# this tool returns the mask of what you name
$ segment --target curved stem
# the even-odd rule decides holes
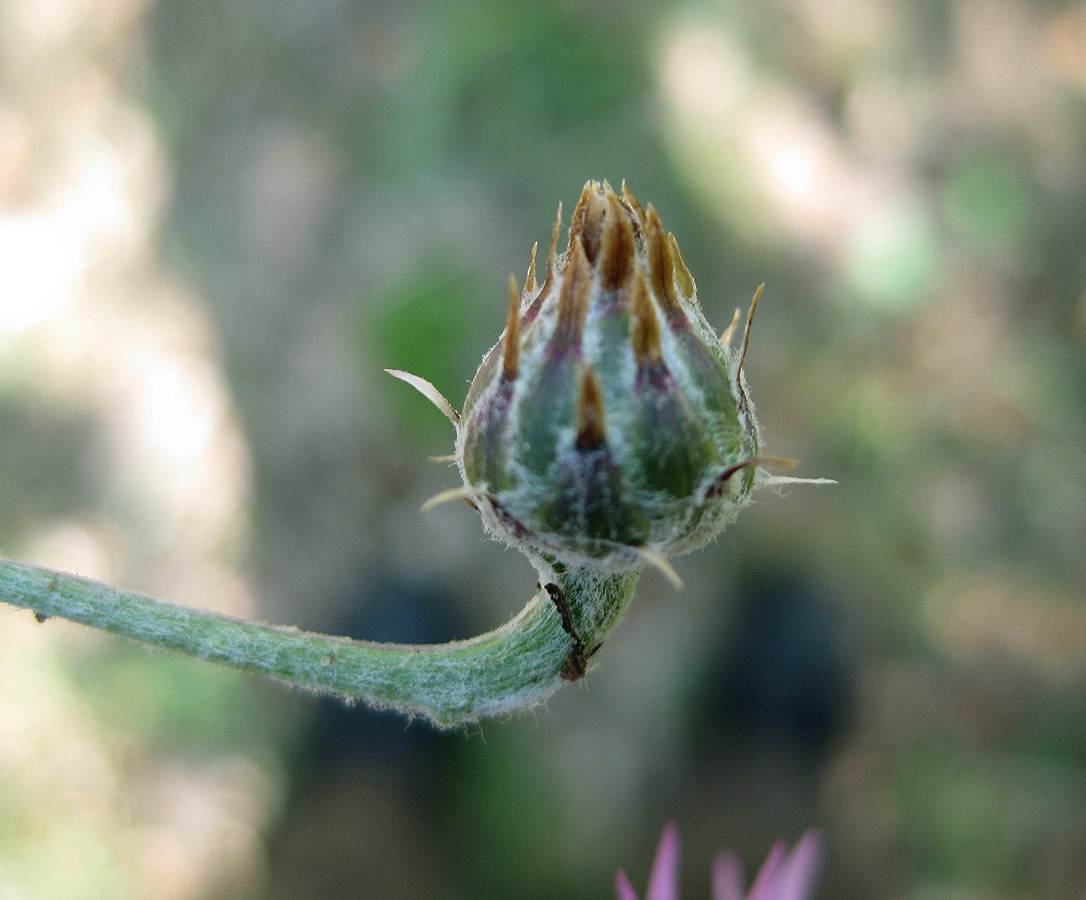
[[[309,690],[360,700],[372,705],[425,716],[446,727],[541,702],[561,684],[572,641],[547,590],[538,591],[519,614],[503,626],[472,639],[437,645],[408,645],[359,641],[252,622],[207,611],[179,606],[64,573],[0,559],[0,601],[32,611],[40,617],[59,617],[125,636],[150,645],[267,676]],[[637,572],[606,574],[587,569],[554,567],[554,578],[567,600],[577,634],[589,656],[621,616],[633,595]]]

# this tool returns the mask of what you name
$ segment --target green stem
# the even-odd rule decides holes
[[[562,670],[570,654],[571,640],[547,591],[538,590],[522,611],[505,625],[472,639],[437,645],[408,645],[358,641],[258,623],[167,603],[72,575],[0,559],[0,600],[43,617],[56,616],[125,636],[150,645],[267,676],[309,690],[360,700],[372,705],[425,716],[446,727],[541,702],[562,683]],[[621,616],[632,597],[638,573],[606,574],[587,569],[554,567],[554,579],[566,597],[578,635],[590,655]]]

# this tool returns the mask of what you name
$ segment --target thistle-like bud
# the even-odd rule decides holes
[[[456,457],[465,485],[458,493],[475,503],[489,532],[535,557],[568,565],[619,571],[653,563],[668,571],[667,557],[691,551],[714,537],[748,500],[755,483],[760,436],[742,373],[742,355],[716,336],[702,314],[693,281],[673,235],[665,231],[652,205],[646,211],[624,186],[619,197],[607,183],[588,182],[574,210],[565,253],[556,253],[562,212],[560,208],[542,286],[536,284],[534,250],[523,290],[512,285],[508,324],[503,336],[484,358],[469,391],[457,424]]]
[[[47,618],[56,615],[196,657],[266,674],[289,683],[426,715],[447,726],[539,702],[564,681],[578,680],[632,597],[640,568],[650,562],[675,579],[667,558],[703,545],[737,514],[756,485],[825,479],[770,478],[757,468],[760,437],[742,373],[753,301],[738,353],[729,346],[739,313],[719,341],[701,314],[693,282],[673,236],[665,232],[652,206],[646,211],[623,186],[621,198],[608,185],[588,182],[574,211],[566,251],[557,253],[561,208],[549,251],[545,283],[536,286],[534,251],[523,291],[512,285],[507,329],[480,365],[460,415],[430,383],[415,375],[388,370],[426,395],[457,428],[456,455],[464,486],[438,495],[428,505],[460,496],[475,505],[489,531],[531,557],[541,584],[523,611],[503,626],[473,639],[441,645],[375,644],[305,633],[176,606],[60,573],[0,560],[0,599]]]

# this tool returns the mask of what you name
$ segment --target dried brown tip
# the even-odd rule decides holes
[[[572,248],[572,243],[575,237],[580,237],[587,257],[590,263],[595,263],[600,251],[602,240],[602,223],[608,207],[602,186],[598,182],[588,181],[585,186],[572,216],[569,235],[569,247]]]
[[[584,186],[572,213],[567,244],[567,252],[572,249],[572,242],[574,237],[582,234],[587,209],[595,183],[590,180],[586,182]]]
[[[544,289],[550,287],[553,283],[556,274],[557,264],[557,259],[556,252],[562,221],[562,211],[563,209],[561,201],[558,206],[557,214],[549,249],[547,268],[547,276],[544,283]]]
[[[590,180],[585,183],[572,214],[571,219],[570,230],[571,234],[579,234],[583,227],[584,217],[592,195],[596,191],[597,187],[594,181]]]
[[[667,236],[675,269],[675,279],[678,283],[680,291],[688,298],[693,298],[696,291],[695,283],[682,255],[676,239],[670,231]]]
[[[810,478],[774,475],[765,474],[765,470],[759,469],[755,487],[761,488],[768,487],[777,488],[792,484],[810,484],[814,485],[837,484],[836,480],[825,478]]]
[[[648,259],[650,284],[660,301],[666,315],[672,315],[680,312],[674,280],[674,271],[668,239],[655,208],[650,205],[647,212],[645,238]]]
[[[624,203],[637,217],[640,221],[644,221],[645,217],[645,210],[629,189],[624,179],[621,186],[622,199]]]
[[[556,335],[560,334],[571,344],[579,343],[583,332],[591,295],[592,286],[591,271],[581,240],[576,237],[572,243],[569,261],[565,270],[559,296],[556,326]]]
[[[736,327],[740,319],[741,314],[739,308],[736,308],[731,322],[727,328],[722,332],[719,339],[721,344],[726,347],[729,346]]]
[[[606,441],[603,398],[598,381],[592,370],[586,366],[582,376],[577,407],[577,421],[576,446],[578,450],[590,450],[602,446]]]
[[[519,365],[519,350],[520,336],[519,332],[520,316],[520,298],[515,277],[510,275],[510,303],[503,350],[503,376],[508,380],[513,380],[517,377]]]
[[[677,589],[681,589],[683,585],[681,579],[665,555],[654,549],[647,547],[641,547],[635,551],[640,558],[655,568]]]
[[[428,381],[420,377],[401,370],[391,369],[384,369],[387,373],[413,387],[433,404],[452,422],[454,426],[458,425],[460,418],[459,413],[454,409],[446,398]]]
[[[473,508],[477,508],[476,503],[478,498],[487,496],[485,493],[469,487],[459,487],[441,491],[427,500],[421,507],[422,513],[427,513],[438,506],[461,499],[466,501]]]
[[[532,247],[530,259],[523,290],[525,297],[535,294],[538,287],[536,280],[536,258],[538,247],[538,242],[535,242]]]
[[[632,274],[635,262],[635,252],[634,237],[629,213],[623,208],[615,193],[608,188],[606,199],[606,219],[604,224],[602,246],[597,266],[601,276],[601,285],[604,290],[616,290],[626,283]]]
[[[651,365],[661,358],[661,329],[643,272],[638,270],[633,280],[631,303],[632,312],[631,339],[636,361],[641,365]]]
[[[780,468],[792,469],[799,465],[799,461],[795,458],[791,458],[763,455],[758,455],[755,459],[759,465],[768,465]]]
[[[738,366],[736,370],[737,374],[741,372],[745,358],[749,341],[750,330],[754,314],[759,301],[765,286],[764,282],[756,290],[749,308],[745,325]]]

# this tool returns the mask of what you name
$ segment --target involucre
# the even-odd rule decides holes
[[[438,497],[464,496],[478,509],[489,532],[538,561],[617,572],[653,564],[672,574],[666,558],[691,551],[716,536],[747,502],[756,482],[760,433],[742,372],[742,351],[730,349],[731,328],[719,339],[703,315],[692,279],[673,235],[665,231],[653,206],[644,209],[625,186],[618,195],[608,183],[587,182],[572,216],[566,250],[556,252],[562,213],[556,223],[542,286],[536,283],[534,250],[523,290],[513,283],[507,328],[478,369],[459,417],[421,378],[411,380],[449,414],[457,428],[456,457],[464,487]]]

